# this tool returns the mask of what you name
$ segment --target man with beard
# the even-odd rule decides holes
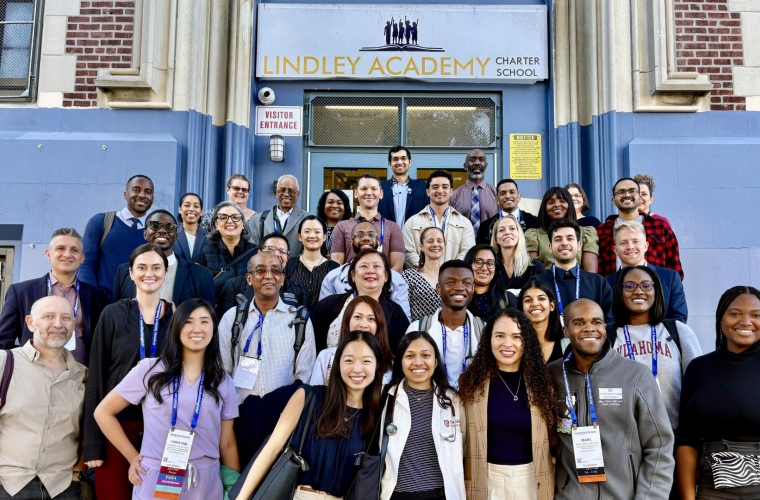
[[[81,452],[81,425],[87,369],[75,360],[73,356],[65,347],[74,332],[74,310],[65,297],[45,296],[36,301],[26,319],[27,326],[34,336],[22,346],[9,351],[0,351],[0,371],[3,385],[9,382],[4,406],[0,410],[0,499],[20,498],[55,498],[61,500],[80,500],[80,475],[84,469]]]
[[[485,153],[481,150],[475,149],[468,153],[464,164],[464,168],[468,175],[468,179],[464,185],[454,190],[450,200],[450,205],[471,221],[476,235],[482,222],[492,217],[498,213],[497,193],[495,188],[484,180],[485,172],[488,166]]]
[[[647,366],[619,355],[607,342],[604,315],[600,306],[591,300],[580,299],[567,306],[564,313],[564,333],[570,340],[572,351],[567,357],[550,363],[548,367],[556,391],[561,417],[557,428],[561,449],[557,459],[555,478],[557,489],[554,499],[579,500],[609,498],[619,500],[632,500],[636,498],[667,499],[670,493],[674,469],[673,449],[674,437],[671,426],[662,424],[668,422],[668,415],[656,381]]]
[[[171,213],[163,209],[159,209],[152,212],[146,219],[146,227],[143,233],[146,241],[157,245],[165,254],[169,263],[166,278],[160,290],[160,298],[173,303],[175,309],[184,301],[191,298],[200,298],[209,302],[213,306],[215,302],[213,275],[208,268],[177,258],[173,251],[177,236],[177,221]],[[136,296],[135,282],[131,279],[129,272],[129,263],[124,263],[119,267],[114,280],[113,301]]]
[[[440,267],[436,289],[442,298],[442,307],[429,316],[423,317],[409,326],[407,333],[420,330],[428,332],[435,341],[443,358],[444,368],[450,385],[457,390],[459,377],[466,368],[467,360],[475,354],[484,324],[482,320],[474,316],[466,309],[474,294],[474,278],[472,269],[466,262],[457,259],[444,262]]]
[[[507,215],[513,215],[519,222],[524,232],[530,229],[538,228],[538,218],[534,215],[518,208],[521,198],[516,181],[509,178],[500,181],[497,185],[497,199],[499,206],[498,214],[486,220],[481,224],[476,237],[477,244],[490,244],[493,227],[498,220]]]
[[[323,280],[319,298],[321,300],[328,296],[348,292],[351,288],[348,283],[348,272],[351,260],[329,272]],[[354,226],[351,233],[351,244],[354,255],[364,249],[371,248],[377,250],[379,245],[379,238],[375,227],[372,223],[364,221]],[[408,319],[411,319],[408,292],[408,285],[401,274],[391,269],[391,300],[399,304],[404,311]]]

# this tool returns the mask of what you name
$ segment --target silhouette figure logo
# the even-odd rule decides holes
[[[404,16],[403,21],[400,17],[398,21],[393,18],[385,23],[383,33],[385,40],[385,45],[373,47],[362,47],[359,51],[399,51],[422,52],[445,52],[444,48],[436,47],[427,47],[419,45],[418,40],[419,19],[413,22]]]

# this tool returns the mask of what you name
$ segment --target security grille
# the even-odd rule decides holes
[[[406,140],[404,144],[411,146],[471,147],[487,147],[495,141],[495,104],[493,100],[486,98],[405,98]]]
[[[25,98],[31,96],[33,51],[35,44],[35,20],[37,16],[37,0],[0,0],[0,98]]]
[[[330,96],[320,95],[312,97],[309,103],[310,115],[309,140],[311,145],[324,146],[382,147],[402,144],[418,147],[449,147],[453,148],[474,147],[494,147],[497,139],[497,104],[495,99],[486,97],[370,96]]]

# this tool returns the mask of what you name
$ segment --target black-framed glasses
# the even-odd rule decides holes
[[[631,293],[635,291],[637,288],[641,288],[642,291],[647,292],[652,290],[654,286],[654,283],[650,281],[645,281],[638,283],[631,281],[627,281],[623,283],[623,287],[624,291]]]
[[[282,269],[272,268],[266,269],[262,268],[258,268],[253,271],[253,274],[260,278],[264,278],[267,274],[271,274],[271,276],[275,278],[279,278],[283,273]]]
[[[250,189],[237,186],[231,186],[228,188],[236,192],[241,192],[244,194],[248,194],[250,191]]]
[[[627,194],[629,195],[633,195],[638,193],[639,192],[638,188],[631,188],[627,189],[621,189],[617,190],[614,194],[617,196],[623,196]]]
[[[217,216],[217,220],[224,222],[228,220],[230,220],[235,223],[238,223],[242,221],[242,217],[238,214],[231,214],[233,215],[225,214],[218,214]]]
[[[496,264],[495,260],[474,259],[472,263],[473,267],[479,268],[486,267],[489,269],[494,269]]]
[[[175,232],[177,228],[177,224],[171,223],[162,223],[155,221],[151,221],[146,224],[148,228],[153,231],[160,231],[163,227],[167,232],[171,233]]]
[[[286,249],[277,249],[276,247],[272,246],[263,246],[259,248],[260,251],[265,252],[278,253],[282,255],[287,256],[289,255],[289,251]]]

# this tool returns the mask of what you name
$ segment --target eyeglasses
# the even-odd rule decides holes
[[[237,186],[231,186],[228,188],[236,192],[241,192],[244,194],[248,194],[250,191],[250,189]]]
[[[615,196],[623,196],[627,194],[629,195],[633,195],[638,193],[639,192],[638,188],[632,188],[628,189],[620,189],[614,192]]]
[[[473,267],[479,268],[486,267],[489,269],[494,269],[496,264],[495,260],[474,259],[472,263]]]
[[[254,270],[251,274],[255,274],[258,278],[264,278],[267,274],[271,274],[271,276],[275,278],[279,278],[283,273],[282,269],[272,268],[267,269],[259,268]]]
[[[364,238],[374,239],[378,237],[378,234],[375,232],[363,232],[361,231],[354,234],[353,238],[358,239],[366,239]]]
[[[280,188],[275,192],[278,194],[284,194],[288,195],[295,196],[298,191],[294,189],[288,188]]]
[[[405,161],[409,160],[410,159],[406,156],[396,157],[395,156],[391,158],[392,162]]]
[[[623,287],[624,291],[631,293],[635,291],[637,288],[641,288],[642,291],[647,292],[652,290],[654,286],[654,283],[650,281],[644,281],[640,283],[636,283],[631,281],[627,281],[623,283]]]
[[[289,255],[289,251],[286,249],[278,249],[273,246],[264,246],[259,248],[259,250],[263,252],[278,253],[282,255],[287,256]]]
[[[224,222],[228,220],[230,220],[235,223],[239,223],[242,219],[242,217],[238,214],[229,215],[227,214],[218,214],[217,216],[217,220]]]
[[[168,233],[172,233],[176,231],[177,225],[173,223],[162,223],[155,221],[151,221],[146,224],[148,228],[153,231],[158,231],[164,228]]]

